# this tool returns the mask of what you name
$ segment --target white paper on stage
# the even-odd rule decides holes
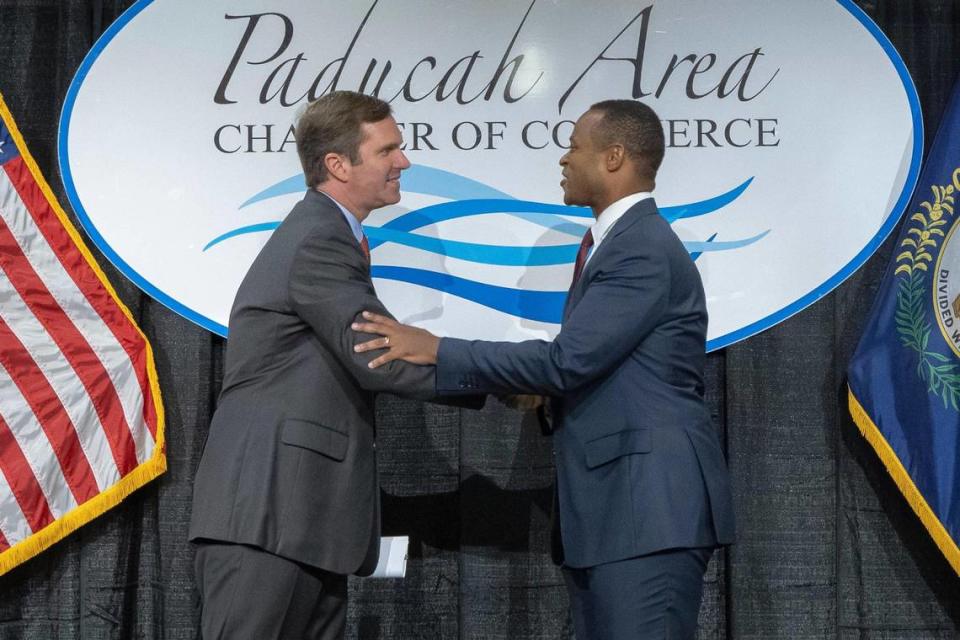
[[[395,537],[381,537],[379,562],[369,578],[401,578],[405,577],[409,539],[408,535]]]

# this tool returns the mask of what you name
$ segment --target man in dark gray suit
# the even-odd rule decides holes
[[[372,313],[354,328],[386,336],[357,346],[357,350],[389,349],[371,362],[373,368],[401,358],[414,363],[437,364],[437,390],[442,393],[476,392],[545,394],[552,397],[557,483],[553,556],[563,567],[578,639],[694,639],[705,569],[713,548],[732,542],[734,530],[731,495],[724,457],[703,399],[707,317],[703,287],[697,268],[667,222],[659,214],[651,194],[664,151],[664,137],[659,119],[649,107],[635,101],[613,100],[595,104],[575,124],[568,152],[562,157],[564,202],[591,207],[596,220],[581,244],[559,334],[550,342],[536,340],[514,343],[443,339]]]
[[[365,308],[386,314],[371,284],[367,243],[360,224],[373,209],[400,201],[400,173],[411,165],[401,150],[402,139],[387,102],[352,92],[334,92],[311,103],[297,122],[296,139],[308,190],[259,253],[239,288],[230,316],[223,386],[195,480],[190,539],[196,543],[196,579],[203,601],[201,624],[205,639],[340,638],[344,632],[347,574],[368,575],[377,564],[380,538],[379,493],[374,440],[374,392],[382,390],[424,400],[435,396],[435,370],[399,362],[374,371],[354,352],[350,321]]]

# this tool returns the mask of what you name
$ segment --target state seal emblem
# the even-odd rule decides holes
[[[903,347],[915,351],[918,359],[916,373],[925,384],[928,392],[941,398],[945,406],[960,412],[960,301],[960,238],[956,233],[958,226],[955,214],[955,198],[960,189],[960,167],[957,167],[946,185],[931,185],[932,197],[920,203],[919,210],[910,216],[906,233],[901,242],[896,260],[897,296],[895,319],[898,336]],[[933,322],[940,332],[933,333]]]

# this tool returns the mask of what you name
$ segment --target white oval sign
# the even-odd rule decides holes
[[[333,88],[371,92],[392,102],[413,167],[403,175],[401,204],[374,212],[366,222],[378,293],[396,316],[444,335],[509,340],[552,337],[556,331],[579,239],[592,219],[588,210],[563,206],[558,165],[575,119],[596,100],[635,97],[653,106],[663,121],[668,147],[654,195],[703,274],[710,317],[708,348],[717,349],[756,333],[797,312],[835,287],[867,259],[892,229],[918,177],[923,135],[916,91],[895,49],[871,21],[849,0],[610,1],[601,10],[576,0],[473,2],[375,0],[347,2],[141,0],[109,28],[85,59],[68,93],[60,124],[60,163],[69,199],[89,234],[113,263],[149,294],[188,318],[222,335],[237,286],[258,250],[304,190],[291,127],[300,107]]]

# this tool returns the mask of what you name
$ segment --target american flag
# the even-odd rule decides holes
[[[163,412],[151,347],[54,197],[25,146],[6,105],[0,95],[0,575],[27,560],[113,506],[165,470]]]

